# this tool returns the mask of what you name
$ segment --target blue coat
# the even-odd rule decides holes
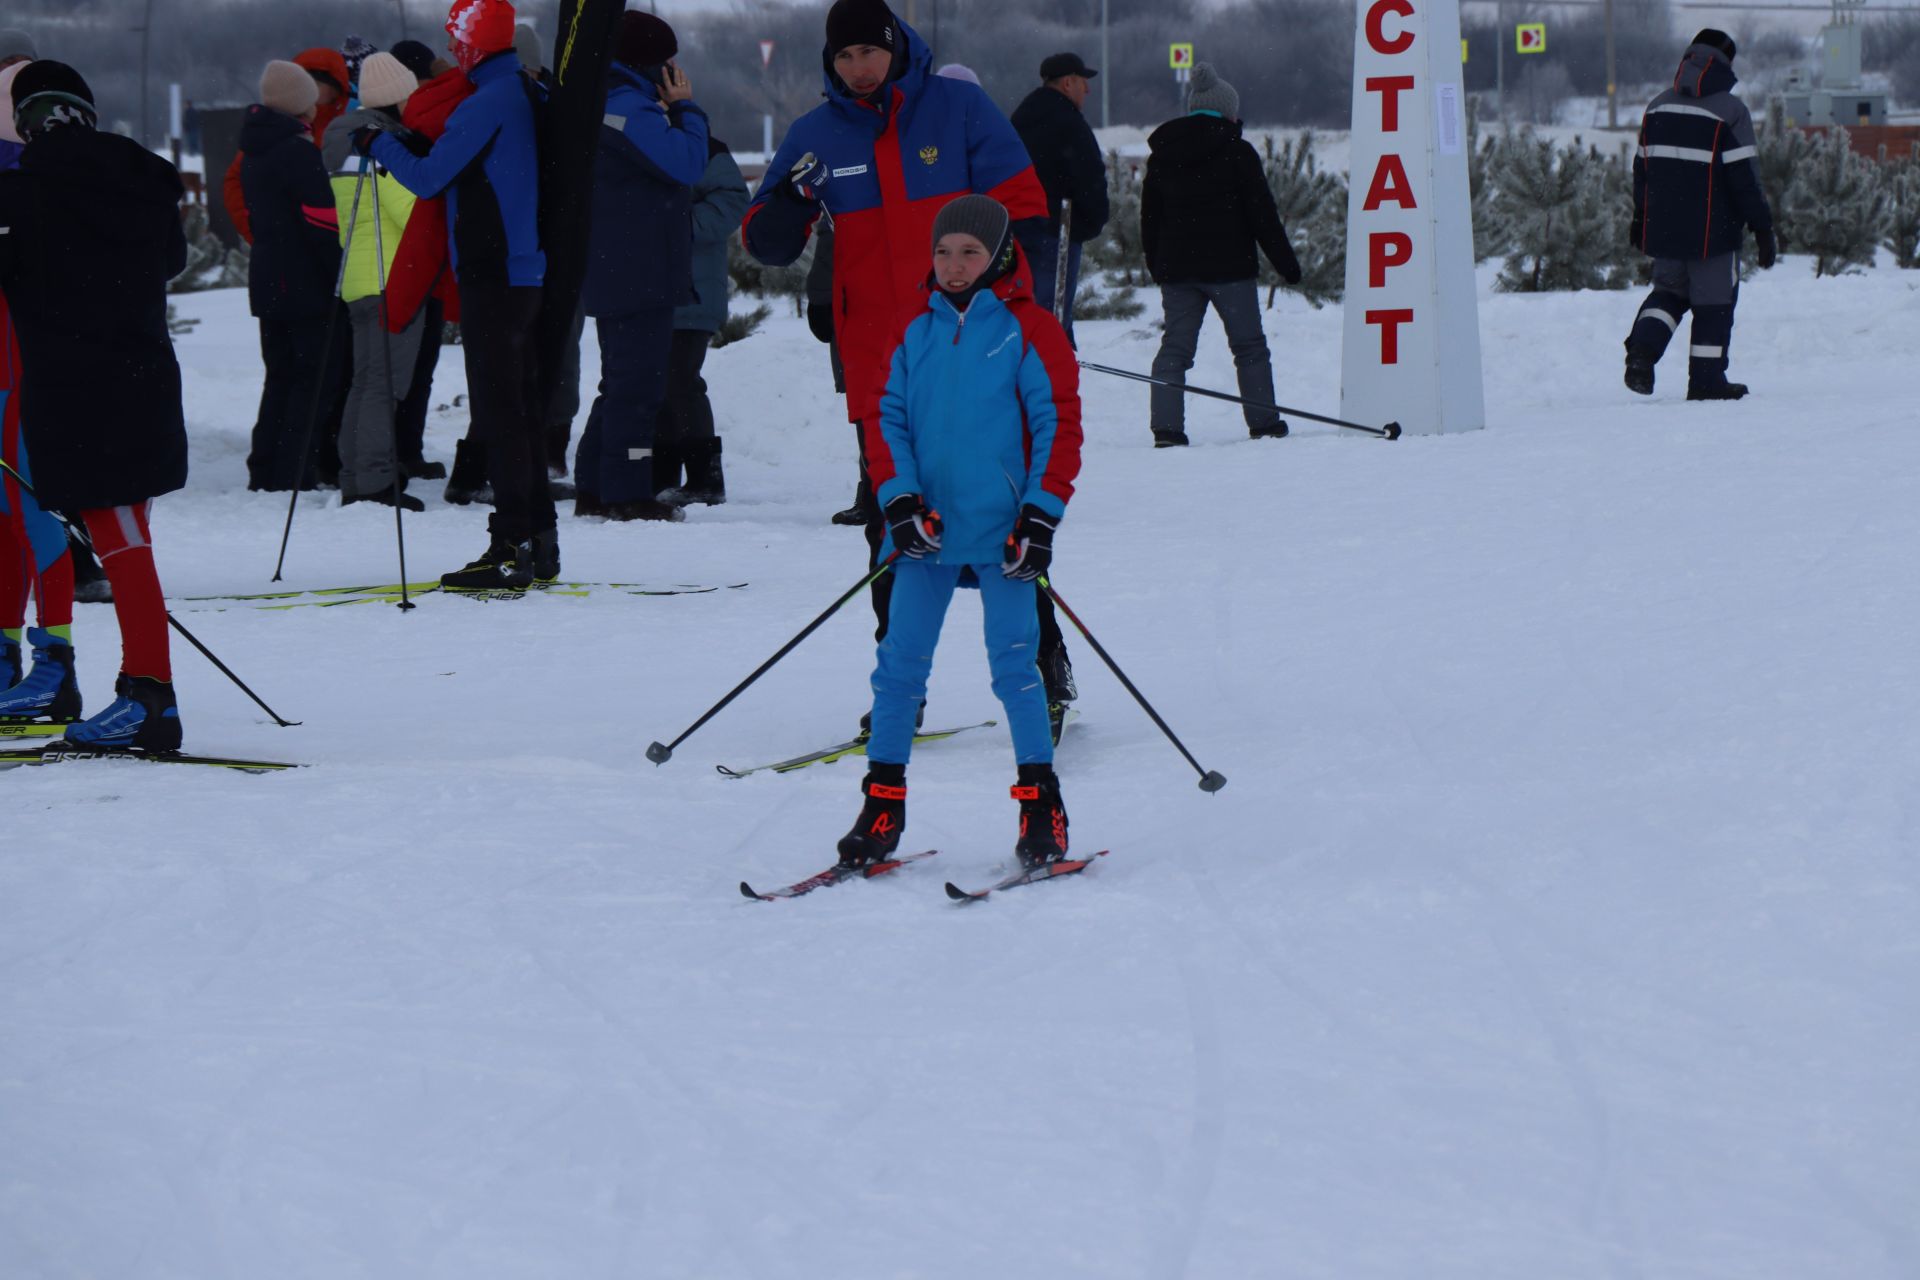
[[[1014,273],[973,298],[964,316],[936,289],[895,348],[876,428],[865,439],[870,478],[882,505],[903,494],[917,493],[943,520],[942,548],[932,559],[945,564],[997,564],[1023,505],[1030,504],[1057,517],[1063,515],[1079,470],[1082,438],[1076,358],[1058,321],[1032,300],[1031,273],[1022,254]]]
[[[724,144],[710,140],[707,170],[692,190],[693,269],[696,300],[676,310],[674,329],[714,333],[727,318],[729,289],[728,246],[748,206],[749,192],[736,162]]]
[[[708,163],[708,128],[705,113],[691,102],[668,107],[660,103],[656,87],[629,66],[613,64],[594,177],[592,229],[584,297],[587,315],[616,316],[652,308],[677,306],[693,298],[691,188],[702,177]]]
[[[468,75],[477,91],[451,113],[444,133],[425,156],[417,156],[395,137],[383,134],[374,140],[373,156],[416,196],[429,199],[445,192],[452,261],[460,281],[539,287],[544,282],[545,262],[538,229],[539,195],[538,155],[533,105],[517,58],[510,49],[487,59]]]

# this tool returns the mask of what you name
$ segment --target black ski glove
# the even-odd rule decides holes
[[[823,188],[829,177],[828,166],[814,153],[808,152],[795,163],[782,181],[780,190],[804,203],[811,204],[819,201]]]
[[[1769,228],[1755,230],[1758,249],[1758,265],[1763,269],[1771,269],[1777,261],[1777,241],[1773,229]]]
[[[1048,573],[1051,563],[1053,535],[1059,520],[1030,504],[1023,506],[1014,530],[1009,536],[1003,554],[1003,575],[1016,581],[1031,582]]]
[[[832,304],[824,302],[809,302],[807,309],[807,319],[809,328],[814,337],[823,344],[831,344],[835,338],[834,318]]]
[[[895,547],[905,557],[917,560],[938,551],[941,546],[940,536],[941,524],[938,514],[927,508],[919,494],[902,494],[887,503],[885,511]]]

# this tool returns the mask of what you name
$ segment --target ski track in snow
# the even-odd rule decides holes
[[[1081,702],[1059,759],[1077,848],[1114,850],[1086,875],[956,909],[939,885],[986,883],[1008,864],[1014,830],[1004,729],[917,749],[906,843],[938,859],[792,902],[744,902],[736,884],[784,885],[824,868],[856,807],[863,759],[729,781],[710,767],[775,759],[849,736],[869,694],[871,612],[858,600],[656,769],[641,749],[675,735],[860,574],[864,544],[825,521],[852,489],[851,445],[818,343],[786,312],[708,361],[732,500],[671,527],[562,523],[568,580],[752,584],[712,593],[274,610],[208,602],[187,624],[298,728],[279,730],[185,645],[174,656],[190,748],[309,764],[263,778],[110,763],[9,771],[0,871],[0,1276],[8,1280],[681,1278],[1492,1280],[1909,1280],[1920,1268],[1915,945],[1920,607],[1905,561],[1920,532],[1910,370],[1920,336],[1920,274],[1884,270],[1823,282],[1793,258],[1743,290],[1733,369],[1756,389],[1741,405],[1686,405],[1677,353],[1650,401],[1620,388],[1620,342],[1638,295],[1481,296],[1490,429],[1384,445],[1301,423],[1287,441],[1249,442],[1233,405],[1190,404],[1190,450],[1151,450],[1144,387],[1086,374],[1086,466],[1060,545],[1060,589],[1226,791],[1200,795],[1193,774],[1071,630]],[[172,598],[267,589],[286,500],[243,490],[259,358],[243,292],[179,298],[193,478],[155,508],[156,553]],[[393,516],[326,496],[299,500],[284,585],[296,589],[394,578]],[[1337,413],[1340,316],[1284,299],[1266,316],[1282,401]],[[973,598],[960,597],[936,660],[928,722],[996,720]],[[483,513],[441,504],[406,523],[412,579],[464,562],[483,540]],[[76,654],[90,706],[110,696],[112,612],[80,606]],[[1081,326],[1087,359],[1148,369],[1153,317]],[[1209,323],[1192,381],[1231,390],[1232,358]],[[428,455],[449,459],[464,408],[432,419]],[[465,392],[457,348],[442,360],[435,403]]]

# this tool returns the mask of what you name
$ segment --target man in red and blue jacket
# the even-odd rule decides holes
[[[963,194],[988,194],[1006,207],[1020,238],[1047,234],[1047,197],[1017,132],[979,85],[933,75],[931,49],[880,0],[838,0],[828,13],[823,58],[826,102],[795,122],[776,153],[743,223],[743,243],[756,260],[778,267],[798,260],[819,217],[827,215],[834,229],[833,325],[845,371],[849,421],[870,426],[876,421],[890,356],[903,328],[926,309],[927,246],[939,210]],[[1042,596],[1042,667],[1052,702],[1063,704],[1074,696],[1071,671],[1057,624]],[[884,637],[891,580],[885,575],[874,584],[874,608]],[[868,525],[868,544],[876,553],[885,527],[877,518]]]
[[[530,89],[513,48],[515,10],[506,0],[455,0],[446,25],[453,54],[475,90],[452,113],[441,136],[419,156],[394,134],[359,131],[354,140],[418,198],[445,196],[452,264],[460,293],[463,336],[475,432],[484,443],[495,502],[488,549],[465,568],[442,576],[442,585],[460,589],[520,588],[559,576],[559,554],[556,515],[550,489],[533,338],[547,266],[539,235],[539,174],[536,123]]]

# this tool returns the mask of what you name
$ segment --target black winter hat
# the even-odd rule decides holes
[[[1697,45],[1706,45],[1723,53],[1731,63],[1736,53],[1736,42],[1726,33],[1717,29],[1707,28],[1697,33],[1691,43]]]
[[[409,71],[413,72],[417,80],[423,84],[432,78],[432,68],[437,57],[428,46],[417,40],[402,40],[394,45],[390,51]]]
[[[637,68],[663,65],[678,53],[677,39],[670,25],[655,15],[644,11],[628,11],[623,14],[616,39],[615,59],[625,65]]]
[[[827,52],[832,55],[852,46],[869,45],[897,52],[900,38],[896,35],[898,26],[894,13],[884,0],[836,0],[826,18]]]
[[[51,60],[39,60],[26,65],[18,74],[13,85],[12,97],[16,113],[37,95],[51,93],[78,100],[89,108],[94,107],[94,97],[88,84],[77,70],[66,64]]]

